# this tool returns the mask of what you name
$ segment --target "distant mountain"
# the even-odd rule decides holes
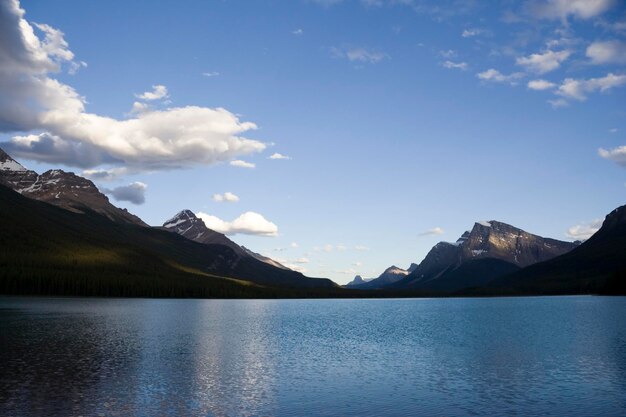
[[[590,238],[571,251],[549,260],[529,266],[515,273],[495,279],[481,292],[512,294],[587,294],[591,293],[626,294],[626,206],[621,206],[607,215],[601,228]]]
[[[346,285],[346,287],[361,289],[374,289],[381,288],[400,281],[417,268],[416,264],[412,263],[409,269],[405,270],[394,265],[388,268],[380,275],[376,278],[372,279],[364,280],[359,276],[360,282],[356,278],[352,282]]]
[[[441,242],[434,246],[417,268],[403,279],[388,286],[394,288],[409,288],[435,292],[450,292],[470,287],[481,286],[500,276],[506,275],[524,267],[556,257],[572,250],[580,244],[555,240],[534,235],[502,222],[491,221],[475,223],[471,231],[465,232],[455,243]]]
[[[299,273],[274,267],[249,256],[241,257],[230,247],[219,244],[201,244],[165,230],[116,221],[86,207],[81,214],[25,197],[7,187],[0,185],[0,278],[0,294],[38,294],[167,297],[259,297],[294,296],[300,291],[321,288],[333,289],[337,286],[331,280],[308,278]]]
[[[196,242],[206,244],[217,244],[226,246],[232,249],[238,256],[245,257],[250,257],[280,269],[287,270],[291,269],[268,257],[263,256],[237,244],[224,235],[208,228],[203,221],[199,218],[190,210],[182,210],[163,224],[163,228],[176,233]]]
[[[66,172],[62,170],[49,170],[40,175],[33,171],[28,170],[0,149],[0,183],[27,197],[37,200],[46,202],[77,213],[83,213],[87,210],[94,211],[115,221],[134,224],[143,226],[147,226],[140,218],[111,204],[106,196],[98,190],[94,183],[71,172]]]
[[[369,281],[371,281],[371,279],[366,280],[361,277],[360,275],[356,275],[354,279],[348,283],[343,286],[346,287],[355,287],[365,283]]]

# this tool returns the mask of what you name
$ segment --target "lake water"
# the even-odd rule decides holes
[[[0,416],[268,416],[549,415],[559,416],[626,415],[626,297],[539,297],[531,298],[355,300],[170,300],[120,299],[0,298]]]

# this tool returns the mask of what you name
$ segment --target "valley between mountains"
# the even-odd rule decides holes
[[[585,242],[567,242],[538,236],[496,220],[477,222],[455,242],[440,242],[432,248],[421,262],[411,264],[406,270],[393,265],[376,277],[365,279],[359,276],[342,288],[329,279],[308,277],[236,243],[224,235],[210,229],[191,210],[182,210],[161,226],[151,227],[127,210],[118,208],[89,180],[62,170],[51,170],[40,174],[27,169],[0,149],[0,246],[0,292],[4,294],[154,297],[262,298],[287,297],[381,297],[594,294],[626,294],[626,206],[620,207],[608,214],[600,230]]]

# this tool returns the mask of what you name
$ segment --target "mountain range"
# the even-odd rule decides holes
[[[566,242],[535,235],[500,221],[477,222],[454,243],[441,242],[434,246],[419,264],[412,264],[407,270],[392,265],[376,278],[364,279],[359,275],[342,289],[328,279],[306,277],[273,260],[239,245],[224,235],[210,229],[191,210],[182,210],[159,227],[150,227],[138,217],[113,205],[94,183],[71,172],[52,170],[39,174],[25,168],[0,149],[0,245],[0,294],[41,294],[175,297],[331,297],[570,294],[626,294],[626,206],[619,207],[608,215],[599,231],[585,242]]]
[[[375,278],[371,279],[364,279],[359,275],[356,276],[353,281],[352,281],[344,286],[348,288],[369,289],[375,289],[382,288],[395,283],[401,280],[415,270],[419,266],[414,263],[406,270],[393,265],[386,269],[382,274]]]
[[[149,227],[137,217],[111,204],[92,182],[77,175],[59,170],[52,170],[40,175],[26,169],[2,151],[0,155],[0,186],[2,222],[0,226],[2,247],[3,284],[19,288],[42,288],[41,280],[50,275],[65,282],[65,277],[80,275],[80,283],[90,276],[97,282],[101,276],[107,283],[113,278],[114,293],[134,294],[138,287],[161,291],[172,286],[181,290],[178,282],[165,282],[182,276],[194,280],[202,276],[210,277],[202,291],[231,286],[286,288],[335,288],[335,284],[330,280],[309,278],[235,244],[225,236],[209,229],[190,210],[183,210],[161,228]],[[149,277],[164,274],[162,280],[155,279],[158,289],[154,289]],[[129,276],[128,282],[119,282],[126,264]],[[232,293],[252,293],[236,287]],[[94,284],[82,283],[80,292]],[[18,276],[30,278],[17,282]],[[26,285],[27,280],[37,281]],[[74,286],[66,282],[65,287]]]

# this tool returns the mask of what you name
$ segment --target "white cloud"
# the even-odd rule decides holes
[[[225,221],[217,217],[201,212],[195,214],[201,219],[209,229],[228,235],[242,234],[273,237],[278,235],[278,227],[273,223],[264,218],[262,215],[254,212],[249,211],[244,213],[232,221]]]
[[[477,74],[478,78],[485,81],[501,83],[508,83],[512,85],[517,84],[517,81],[525,76],[523,73],[518,72],[507,75],[501,73],[497,70],[492,68]]]
[[[215,77],[220,75],[220,73],[216,71],[212,71],[208,72],[203,72],[202,75],[206,77]]]
[[[241,160],[234,160],[230,162],[231,167],[232,166],[244,168],[252,169],[256,167],[256,166],[254,163],[248,162]]]
[[[168,91],[165,85],[152,85],[153,91],[147,91],[141,94],[136,94],[135,96],[140,99],[150,101],[158,100],[163,99],[168,97]]]
[[[626,64],[626,42],[611,40],[612,41],[596,42],[589,45],[586,50],[586,56],[590,59],[593,64]]]
[[[456,63],[452,61],[447,60],[441,64],[444,67],[450,69],[455,69],[466,70],[468,69],[468,65],[466,62],[462,62]]]
[[[326,244],[323,248],[324,251],[327,252],[332,252],[334,250],[334,246],[330,244]]]
[[[479,35],[483,33],[484,32],[482,29],[474,28],[467,28],[469,29],[465,29],[462,33],[461,36],[465,38],[474,37]]]
[[[288,160],[292,159],[291,157],[278,153],[273,153],[272,155],[268,157],[268,159],[277,160]]]
[[[532,54],[527,57],[518,57],[516,60],[516,64],[526,67],[529,70],[541,74],[552,71],[559,68],[560,64],[566,60],[571,55],[571,51],[567,50],[557,51],[548,50],[543,53]]]
[[[299,28],[294,30],[293,29],[292,34],[298,36],[303,34],[304,33],[303,29]]]
[[[135,101],[132,106],[130,113],[132,115],[140,114],[145,112],[149,110],[150,106],[146,103]]]
[[[527,86],[529,89],[536,90],[545,90],[553,88],[557,85],[556,84],[542,79],[538,79],[536,80],[532,80],[528,82]]]
[[[534,17],[552,19],[565,19],[570,16],[573,16],[582,19],[589,19],[600,15],[610,9],[613,5],[622,0],[535,0],[530,3],[530,9]]]
[[[134,182],[126,186],[122,186],[111,189],[103,189],[102,191],[107,194],[111,195],[115,200],[120,201],[127,201],[133,204],[138,205],[145,203],[145,193],[147,189],[147,185],[141,182]]]
[[[34,23],[33,25],[44,33],[44,39],[39,45],[43,53],[49,56],[49,57],[58,58],[59,60],[71,62],[74,58],[73,52],[68,49],[69,45],[65,40],[63,32],[46,24],[42,24]],[[18,7],[20,6],[16,3],[7,7]]]
[[[71,75],[75,75],[81,68],[85,68],[88,66],[86,62],[82,61],[72,61],[69,65],[68,73]]]
[[[566,100],[562,98],[557,98],[559,99],[547,100],[547,102],[555,109],[556,109],[569,106],[569,102]]]
[[[216,202],[232,202],[230,203],[238,202],[240,198],[236,195],[230,192],[226,192],[222,194],[217,193],[212,195],[212,200]]]
[[[601,147],[598,151],[599,155],[604,158],[612,161],[616,163],[625,168],[626,168],[626,146],[620,146],[610,150],[606,150]]]
[[[434,227],[434,228],[427,230],[418,234],[418,236],[422,236],[441,235],[445,233],[445,231],[440,227]]]
[[[330,49],[334,56],[347,59],[352,62],[371,63],[377,63],[387,58],[389,58],[388,55],[383,52],[372,50],[362,47],[358,47],[340,48],[334,47]]]
[[[370,249],[369,247],[362,245],[357,245],[356,247],[355,245],[355,250],[360,251],[369,251]]]
[[[128,169],[124,167],[119,167],[106,170],[104,169],[88,169],[81,172],[81,175],[85,177],[93,180],[104,181],[112,181],[117,179],[130,173]]]
[[[291,248],[297,248],[299,247],[298,243],[294,242],[291,242],[290,245]]]
[[[0,132],[37,132],[27,140],[23,140],[24,135],[14,138],[3,146],[15,156],[43,161],[50,160],[50,154],[39,150],[52,151],[58,163],[85,168],[94,168],[100,164],[124,165],[133,170],[149,170],[182,168],[195,165],[208,165],[263,151],[267,146],[259,141],[244,138],[240,135],[257,128],[255,124],[241,121],[236,115],[222,108],[207,108],[195,106],[180,107],[159,111],[146,111],[126,119],[118,119],[87,112],[86,100],[73,88],[54,79],[51,75],[70,63],[74,56],[58,30],[42,25],[38,26],[45,36],[42,40],[37,36],[33,27],[23,18],[24,14],[17,1],[2,1],[0,5],[0,105]],[[151,92],[155,97],[163,95],[164,89],[156,88]]]
[[[616,128],[613,128],[609,129],[609,132],[612,133],[617,133],[618,131],[618,129]]]
[[[575,79],[569,78],[565,79],[558,89],[556,93],[561,96],[567,99],[573,99],[581,101],[586,100],[588,94],[600,91],[601,92],[605,92],[609,90],[626,84],[626,75],[622,74],[617,75],[612,73],[610,73],[605,76],[600,78],[582,79]]]
[[[441,57],[446,58],[453,58],[457,56],[457,53],[453,50],[449,49],[451,50],[440,50],[438,53]]]
[[[309,259],[305,257],[301,257],[293,261],[294,263],[303,264],[310,263],[310,261]]]
[[[577,240],[585,240],[590,238],[593,234],[599,230],[603,223],[603,219],[596,219],[592,221],[593,222],[576,225],[569,228],[566,233],[567,237]]]
[[[342,252],[347,250],[347,247],[345,245],[341,244],[340,244],[336,246],[337,251],[338,251]]]

